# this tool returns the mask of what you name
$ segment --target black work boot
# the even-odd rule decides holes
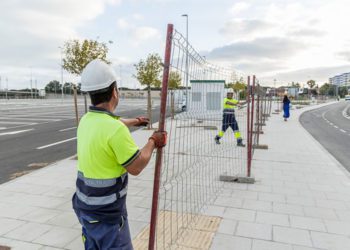
[[[243,144],[243,140],[240,138],[238,139],[237,140],[237,146],[241,147],[245,147],[245,144]]]
[[[220,141],[220,137],[218,136],[216,136],[215,139],[216,144],[221,144]]]

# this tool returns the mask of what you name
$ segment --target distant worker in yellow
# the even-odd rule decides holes
[[[215,138],[216,143],[220,145],[220,139],[221,139],[228,128],[231,127],[234,133],[234,135],[237,141],[237,146],[244,147],[243,141],[241,135],[235,115],[235,109],[240,105],[238,100],[234,99],[233,96],[233,92],[229,91],[226,98],[224,98],[223,107],[223,114],[222,127],[218,134]]]
[[[114,114],[119,101],[119,97],[115,72],[110,66],[98,59],[90,62],[83,71],[81,77],[81,90],[89,93],[92,104],[89,110],[80,121],[77,132],[77,138],[78,170],[76,184],[76,191],[72,200],[74,210],[82,227],[82,237],[85,249],[90,250],[118,249],[133,250],[127,217],[126,202],[128,179],[128,174],[137,175],[147,166],[154,149],[166,146],[166,132],[155,132],[149,139],[145,146],[141,149],[135,144],[128,127],[145,125],[150,121],[144,117],[129,119],[122,119]]]

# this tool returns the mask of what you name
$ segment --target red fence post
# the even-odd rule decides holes
[[[254,124],[254,113],[255,109],[254,111],[255,102],[254,104],[255,100],[255,76],[253,76],[253,80],[252,91],[251,90],[252,94],[252,98],[251,96],[252,101],[251,110],[251,120],[250,118],[251,124],[251,130],[253,133]],[[251,135],[251,144],[253,147],[253,134],[252,132]],[[250,158],[252,158],[252,151],[251,154]]]
[[[246,97],[247,105],[247,176],[250,177],[251,171],[251,136],[252,132],[250,126],[250,97],[251,93],[250,82],[250,76],[248,76],[247,85],[247,99]]]
[[[164,64],[162,84],[161,99],[160,111],[159,126],[158,131],[164,131],[165,127],[166,107],[168,86],[168,82],[170,67],[170,62],[172,42],[173,26],[172,24],[168,24],[167,29],[166,44],[165,51]],[[153,194],[152,201],[151,218],[150,225],[149,250],[154,250],[155,245],[157,221],[158,203],[159,192],[160,182],[161,168],[163,156],[163,151],[162,147],[157,149],[156,158],[154,178]]]

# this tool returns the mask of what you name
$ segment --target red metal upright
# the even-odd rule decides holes
[[[151,215],[149,245],[148,250],[154,250],[155,246],[156,234],[157,219],[158,207],[158,202],[160,183],[161,168],[162,164],[163,155],[163,151],[162,147],[157,149],[155,167],[154,180]],[[158,131],[164,131],[165,127],[166,108],[168,85],[169,74],[170,68],[170,63],[172,42],[173,26],[172,24],[168,24],[167,29],[166,44],[165,51],[164,64],[162,84],[161,99],[160,111],[159,126]]]
[[[250,99],[251,91],[250,80],[250,76],[248,76],[247,83],[247,95],[246,99],[247,103],[247,176],[250,177],[251,161],[251,135],[252,131],[250,129]]]
[[[251,88],[251,107],[250,130],[251,131],[250,138],[250,146],[251,144],[250,151],[250,165],[251,167],[252,158],[252,154],[253,138],[253,134],[254,116],[254,111],[255,93],[255,74],[253,77],[253,84]],[[252,176],[251,175],[251,168],[249,168],[248,171],[248,177]]]

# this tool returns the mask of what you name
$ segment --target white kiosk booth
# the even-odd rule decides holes
[[[214,112],[212,113],[218,112],[222,112],[223,99],[225,96],[226,91],[225,90],[225,80],[191,80],[191,90],[188,97],[188,111],[191,112]]]

